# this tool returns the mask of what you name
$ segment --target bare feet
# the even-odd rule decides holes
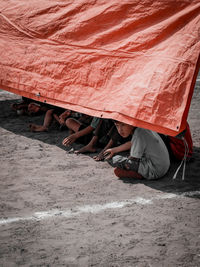
[[[92,152],[90,153],[95,153],[96,151],[97,150],[93,147],[87,145],[85,146],[80,149],[75,151],[74,153],[78,154],[83,153]]]
[[[99,153],[98,155],[93,157],[94,160],[97,161],[103,161],[105,158],[103,154],[104,153]]]
[[[33,132],[43,132],[48,131],[48,128],[42,125],[30,124],[29,125],[30,131]]]

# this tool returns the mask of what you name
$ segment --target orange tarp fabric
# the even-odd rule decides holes
[[[200,48],[200,0],[186,0],[182,1],[174,0],[136,0],[100,0],[96,1],[84,0],[39,0],[28,1],[24,0],[0,0],[0,88],[30,98],[99,117],[116,119],[136,126],[150,129],[170,135],[177,135],[185,126],[199,64],[198,60]]]

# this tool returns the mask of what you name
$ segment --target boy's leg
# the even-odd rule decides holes
[[[141,179],[143,178],[142,175],[141,175],[138,173],[134,171],[128,170],[117,168],[115,168],[114,171],[115,175],[120,178],[132,178]]]
[[[80,153],[84,153],[91,152],[93,153],[97,151],[96,150],[95,146],[98,140],[98,137],[97,136],[93,136],[91,140],[87,145],[76,151],[74,152],[78,154]]]
[[[101,129],[103,121],[103,119],[99,119],[101,120],[99,121],[98,125],[94,131],[94,135],[97,136],[99,136]]]
[[[74,152],[77,153],[81,153],[92,152],[92,153],[96,152],[96,146],[99,139],[101,137],[104,124],[105,120],[101,119],[100,120],[98,124],[98,125],[94,131],[94,136],[93,134],[92,138],[89,143],[80,149],[80,150]]]
[[[83,153],[92,152],[92,153],[96,152],[96,145],[98,141],[99,137],[98,136],[99,131],[101,127],[102,121],[103,121],[101,118],[98,124],[98,125],[94,131],[94,136],[92,133],[91,140],[88,142],[90,143],[84,142],[88,139],[86,138],[81,138],[81,143],[85,143],[86,145],[79,150],[74,152],[77,153]],[[81,130],[82,126],[81,124],[80,128]],[[80,142],[80,139],[79,140]]]
[[[112,158],[108,160],[108,162],[111,166],[116,167],[114,170],[115,175],[120,178],[133,178],[142,179],[143,177],[137,172],[139,164],[139,162],[133,160],[127,157],[119,155],[117,155]]]
[[[80,128],[81,124],[82,123],[77,120],[73,118],[68,118],[65,123],[68,128],[71,135],[73,132],[78,132]]]
[[[121,155],[117,155],[113,157],[112,158],[107,160],[108,163],[113,167],[117,167],[123,169],[127,168],[125,166],[125,165],[128,159],[129,158]]]
[[[29,126],[31,131],[34,132],[41,132],[48,131],[50,125],[51,125],[53,117],[53,114],[54,110],[52,109],[50,110],[49,110],[46,112],[44,120],[43,125],[30,124]]]
[[[52,109],[50,110],[49,110],[46,112],[44,120],[43,127],[48,130],[48,129],[51,124],[52,123],[54,110]]]
[[[59,121],[59,116],[55,113],[51,114],[53,115],[53,117],[57,123],[61,123]]]

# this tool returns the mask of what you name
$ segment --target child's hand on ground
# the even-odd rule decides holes
[[[76,135],[77,134],[73,134],[69,136],[64,139],[62,143],[64,146],[68,146],[75,142],[77,138]]]
[[[105,158],[103,153],[105,152],[100,152],[98,155],[93,157],[94,160],[97,161],[101,161],[105,159],[103,158]]]
[[[116,153],[114,148],[112,148],[105,150],[105,152],[103,154],[105,159],[107,160],[112,158],[115,154]]]

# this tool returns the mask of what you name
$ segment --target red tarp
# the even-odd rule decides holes
[[[194,0],[136,0],[109,0],[100,0],[96,1],[84,0],[69,0],[65,1],[57,0],[0,0],[0,88],[37,100],[96,116],[116,119],[137,126],[154,130],[165,134],[174,135],[178,134],[185,126],[198,68],[198,62],[200,47],[200,0]]]

